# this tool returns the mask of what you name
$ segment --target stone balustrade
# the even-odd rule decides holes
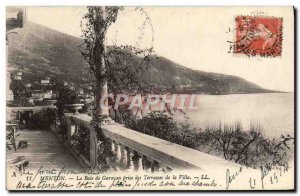
[[[98,155],[100,150],[99,145],[103,144],[101,137],[106,139],[110,149],[114,155],[114,158],[107,157],[105,161],[106,161],[113,171],[119,169],[138,171],[147,171],[151,172],[160,171],[166,172],[172,170],[194,169],[199,170],[206,170],[219,167],[239,168],[239,165],[211,155],[164,140],[151,136],[126,128],[122,125],[117,123],[107,124],[101,126],[101,133],[97,132],[90,124],[92,118],[86,114],[80,114],[76,115],[69,113],[65,113],[68,126],[68,138],[69,144],[73,144],[75,138],[79,136],[84,144],[81,145],[80,154],[83,163],[88,167],[92,169],[95,169],[99,163],[99,159]]]
[[[32,112],[32,114],[34,114],[38,112],[39,112],[45,108],[44,106],[35,106],[33,107],[6,107],[6,119],[7,121],[14,120],[18,119],[20,114],[24,112]]]
[[[92,117],[85,114],[79,114],[75,115],[71,113],[65,113],[62,119],[56,118],[50,128],[73,154],[83,167],[91,169],[97,169],[101,161],[105,161],[109,165],[112,170],[116,170],[120,169],[138,171],[147,171],[152,172],[159,171],[182,170],[186,169],[209,170],[222,167],[233,168],[238,168],[241,166],[234,163],[211,155],[164,140],[129,129],[118,123],[106,124],[101,126],[101,131],[95,129],[91,124]],[[34,111],[34,113],[40,111],[46,107],[25,107],[19,108],[8,108],[9,114],[26,111]],[[106,145],[112,155],[107,157],[98,157],[101,150],[101,145]],[[48,107],[53,109],[56,111],[54,107]]]

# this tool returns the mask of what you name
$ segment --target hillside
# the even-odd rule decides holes
[[[8,61],[9,65],[15,68],[24,67],[24,80],[32,81],[36,81],[43,78],[45,74],[50,75],[79,84],[91,82],[93,78],[89,71],[87,62],[82,57],[78,49],[81,41],[80,38],[75,37],[65,34],[56,31],[34,23],[28,22],[24,28],[11,28],[13,21],[7,19],[7,32],[17,32],[15,33],[10,33],[8,39]],[[274,92],[262,88],[257,85],[238,77],[221,74],[211,73],[193,70],[177,64],[166,58],[153,56],[150,59],[149,69],[138,75],[140,81],[146,84],[150,84],[157,88],[168,89],[173,92],[180,93],[226,94],[239,93],[257,93]]]

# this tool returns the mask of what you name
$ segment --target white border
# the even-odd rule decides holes
[[[23,0],[2,0],[0,3],[0,21],[1,23],[0,56],[1,61],[0,74],[1,81],[0,86],[1,91],[0,96],[0,112],[1,142],[0,153],[1,165],[0,190],[1,195],[7,195],[11,193],[7,192],[5,188],[6,183],[5,162],[6,157],[5,150],[5,113],[5,85],[6,74],[5,55],[5,6],[12,5],[32,5],[36,6],[41,5],[47,6],[80,5],[124,5],[131,6],[135,5],[152,6],[233,6],[274,6],[293,5],[297,8],[299,13],[300,5],[300,1],[294,0],[271,0],[273,1],[259,0],[256,1],[252,0],[247,0],[243,1],[239,0],[217,1],[205,0],[201,1],[189,0],[174,0],[170,1],[156,0],[127,0],[129,1],[121,0],[84,0],[49,0],[45,1],[39,0],[27,0],[26,2]],[[95,194],[107,195],[124,194],[129,194],[127,193],[106,193],[100,192]],[[35,194],[41,195],[48,194],[44,192],[39,192]],[[62,195],[67,194],[62,192],[60,193],[53,193],[56,195]],[[297,157],[299,157],[299,147],[297,150]],[[175,193],[164,193],[164,195],[170,195]],[[13,193],[15,195],[25,194],[24,193]],[[145,194],[150,194],[148,193],[138,193],[138,195]],[[297,26],[299,26],[299,17],[297,21]],[[74,193],[83,195],[88,193]],[[299,56],[299,50],[297,50],[297,56]],[[299,180],[297,180],[298,183],[297,188],[299,188]],[[266,193],[259,193],[258,195],[263,195]],[[297,90],[299,93],[299,83]],[[153,194],[162,194],[160,193],[150,193]],[[299,121],[299,115],[296,121]],[[245,193],[249,195],[254,193]],[[299,67],[298,71],[297,75],[299,75]],[[199,193],[202,194],[208,194],[206,193]],[[31,192],[26,194],[32,194]]]

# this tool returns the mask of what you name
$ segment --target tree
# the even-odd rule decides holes
[[[94,74],[96,79],[96,83],[94,120],[98,121],[109,115],[108,108],[108,99],[106,99],[101,106],[100,104],[101,98],[108,96],[108,85],[110,90],[115,93],[122,90],[122,88],[129,86],[135,86],[140,91],[142,91],[141,85],[137,79],[137,73],[146,67],[150,59],[149,58],[153,51],[153,46],[141,50],[138,46],[120,45],[107,46],[105,42],[107,38],[107,31],[112,24],[116,22],[120,11],[125,9],[122,7],[107,6],[105,7],[92,6],[88,8],[88,12],[85,14],[81,23],[83,42],[79,47],[79,49],[83,57],[88,61],[91,70]],[[152,25],[150,19],[145,11],[141,8],[136,8],[135,10],[140,12],[145,18],[145,22],[141,25],[141,36],[137,38],[139,42],[145,33],[142,30],[148,25],[150,25],[153,31]],[[130,60],[134,60],[135,64],[134,66],[130,64]],[[136,60],[136,55],[143,58]]]

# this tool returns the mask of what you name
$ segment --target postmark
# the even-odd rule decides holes
[[[232,52],[237,55],[245,55],[249,57],[280,57],[282,54],[282,43],[283,35],[282,37],[283,23],[283,19],[281,18],[261,16],[235,16],[235,31],[234,40],[231,44],[230,48]]]

